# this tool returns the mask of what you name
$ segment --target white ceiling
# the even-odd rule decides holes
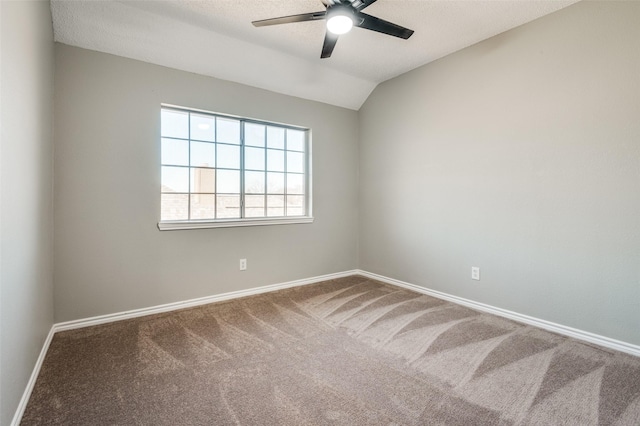
[[[251,25],[251,21],[294,14],[325,10],[320,0],[214,0],[203,1],[165,0],[147,1],[51,0],[55,40],[62,43],[237,82],[277,92],[358,110],[377,84],[478,42],[572,4],[578,0],[379,0],[366,9],[367,13],[416,31],[408,41],[357,28],[340,38],[330,59],[319,59],[324,35],[324,21],[306,22],[257,28]]]

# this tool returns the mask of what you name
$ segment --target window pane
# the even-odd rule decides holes
[[[245,193],[252,193],[265,194],[265,172],[256,172],[246,171],[245,174]]]
[[[191,194],[191,219],[215,219],[215,195],[209,194]]]
[[[273,150],[267,149],[267,170],[272,171],[284,171],[284,151]]]
[[[284,216],[284,196],[273,195],[269,195],[267,198],[267,216]]]
[[[304,151],[305,139],[305,132],[297,130],[287,129],[287,150]]]
[[[304,173],[304,154],[296,152],[287,152],[287,172],[293,172]]]
[[[264,147],[265,145],[265,126],[263,125],[252,123],[245,123],[245,145]]]
[[[211,143],[201,142],[191,142],[191,166],[215,167],[215,144]]]
[[[215,193],[215,169],[191,168],[191,193]]]
[[[296,196],[287,196],[287,213],[286,211],[287,216],[300,216],[304,214],[304,196],[294,195]]]
[[[239,120],[223,118],[217,118],[217,142],[220,142],[234,144],[240,144],[240,124]]]
[[[161,194],[161,221],[170,220],[188,220],[188,195],[178,194]]]
[[[161,142],[162,148],[161,157],[162,155],[161,163],[168,165],[188,165],[188,158],[189,154],[188,141],[184,140],[170,139],[163,138]]]
[[[264,203],[265,203],[265,195],[246,195],[245,198],[245,217],[264,217],[265,215]]]
[[[240,193],[240,172],[231,170],[217,170],[217,192],[222,193]]]
[[[199,140],[213,142],[215,141],[215,117],[193,113],[191,113],[191,134],[189,138]]]
[[[263,208],[249,208],[245,207],[245,217],[249,218],[250,217],[256,218],[257,217],[265,217],[265,209]]]
[[[267,216],[270,217],[280,217],[284,216],[284,209],[283,207],[281,208],[267,208]]]
[[[284,208],[285,200],[285,196],[283,195],[268,195],[267,198],[267,207],[270,208],[277,208],[279,207]]]
[[[267,147],[272,148],[284,149],[284,141],[285,129],[277,127],[267,126]]]
[[[218,219],[223,218],[240,218],[240,197],[238,193],[233,195],[217,195],[216,216]]]
[[[301,174],[293,174],[289,173],[287,176],[287,194],[305,194],[304,187],[304,176]]]
[[[168,137],[188,139],[189,135],[189,120],[188,113],[186,112],[163,109],[161,111],[161,137]]]
[[[285,182],[285,177],[284,173],[273,173],[269,172],[267,175],[267,193],[276,194],[284,194]]]
[[[245,209],[246,207],[257,208],[264,208],[265,199],[265,195],[249,195],[245,196]]]
[[[287,151],[287,171],[290,172],[304,173],[304,154],[301,152],[291,152]]]
[[[262,148],[257,148],[245,147],[245,169],[254,170],[265,170],[265,150]]]
[[[184,167],[170,167],[162,166],[162,173],[161,186],[162,184],[161,192],[189,192],[189,169]]]
[[[238,146],[224,145],[218,144],[217,151],[217,168],[223,168],[240,169],[240,147]]]

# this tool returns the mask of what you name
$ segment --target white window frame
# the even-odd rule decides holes
[[[158,229],[162,231],[171,230],[179,230],[236,227],[295,224],[313,223],[314,219],[312,213],[312,143],[311,139],[312,135],[311,129],[299,126],[237,116],[168,104],[161,104],[160,112],[164,109],[176,110],[239,120],[241,125],[240,148],[240,167],[241,183],[240,192],[241,214],[244,213],[244,198],[246,194],[244,186],[244,160],[245,152],[244,127],[245,123],[252,123],[288,129],[301,130],[306,132],[305,151],[305,200],[306,214],[302,216],[259,217],[243,218],[168,220],[159,220]],[[163,165],[161,159],[158,164],[161,170]],[[161,131],[158,144],[162,139]],[[188,194],[192,195],[190,187]],[[164,193],[160,189],[159,194]],[[191,139],[187,139],[190,144]],[[265,150],[267,148],[265,140]]]

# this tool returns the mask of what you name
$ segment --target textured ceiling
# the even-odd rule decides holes
[[[506,0],[379,0],[367,9],[367,13],[415,30],[414,35],[407,41],[357,28],[340,38],[331,58],[319,59],[325,28],[324,21],[306,22],[258,28],[252,26],[251,21],[287,15],[325,10],[320,0],[276,0],[138,1],[52,0],[52,9],[55,40],[61,43],[104,52],[241,83],[277,92],[358,110],[377,84],[478,42],[572,4],[578,0]]]

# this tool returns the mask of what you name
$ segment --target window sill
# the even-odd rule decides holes
[[[243,219],[219,221],[183,221],[161,222],[158,223],[158,229],[161,231],[198,229],[219,228],[232,227],[258,226],[277,225],[313,223],[314,217],[292,217],[290,218],[281,218],[251,219]]]

